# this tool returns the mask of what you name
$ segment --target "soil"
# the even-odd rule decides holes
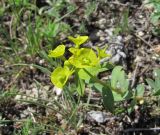
[[[108,47],[108,53],[112,54],[111,62],[115,64],[123,66],[130,80],[132,89],[138,84],[144,83],[146,87],[146,96],[150,91],[146,83],[146,78],[152,78],[152,72],[154,68],[160,68],[160,52],[156,49],[160,44],[160,36],[155,34],[153,31],[153,26],[150,21],[150,15],[152,10],[146,7],[143,1],[139,0],[119,0],[97,1],[97,8],[88,18],[85,14],[85,8],[89,1],[81,2],[77,0],[72,1],[78,8],[73,13],[63,19],[63,21],[69,24],[73,28],[72,35],[78,34],[83,35],[87,35],[90,37],[90,41],[83,46],[93,47],[98,46],[103,48],[107,43]],[[64,104],[63,94],[57,96],[53,86],[48,75],[31,66],[30,67],[18,68],[14,66],[7,66],[7,59],[0,58],[0,74],[5,75],[0,78],[0,88],[3,92],[9,89],[13,84],[18,86],[18,92],[23,93],[20,96],[15,93],[4,99],[0,97],[0,108],[1,120],[10,120],[7,122],[0,122],[0,134],[5,135],[12,135],[16,131],[17,134],[21,129],[21,125],[18,121],[34,116],[33,118],[37,122],[42,122],[46,124],[53,123],[61,127],[65,126],[65,122],[62,115],[58,112],[63,112],[64,109],[55,106],[57,112],[43,106],[36,104],[37,102],[42,105],[53,104],[51,100],[57,98],[57,102]],[[158,106],[158,101],[154,99],[153,100],[148,97],[147,103],[142,105],[137,105],[132,113],[125,111],[123,113],[111,114],[104,109],[101,102],[101,95],[98,93],[93,91],[91,94],[91,99],[90,104],[100,106],[100,108],[92,107],[88,109],[83,108],[79,108],[77,118],[83,116],[83,123],[81,127],[75,130],[72,126],[65,127],[66,134],[93,135],[103,134],[118,135],[124,134],[125,135],[135,134],[152,135],[158,135],[160,132],[160,122],[159,111],[155,111]],[[87,115],[91,111],[98,111],[106,113],[107,118],[105,122],[100,123]],[[39,56],[35,56],[32,58],[24,55],[25,63],[32,63],[47,67],[47,62]],[[11,16],[7,14],[0,19],[0,20],[4,25],[3,26],[8,28],[7,23],[11,21]],[[14,75],[8,76],[13,70],[20,71],[24,74],[17,79]],[[44,0],[37,0],[36,5],[38,8],[48,5]],[[89,92],[86,90],[85,96],[81,99],[84,104],[87,100]],[[67,39],[67,35],[61,34],[60,35],[60,42]],[[21,101],[17,102],[15,99],[22,100],[27,99],[32,101],[31,103],[25,102],[21,103]],[[82,32],[78,27],[83,23],[86,29]],[[51,132],[45,132],[40,134],[47,135],[57,134],[53,131]],[[127,102],[122,103],[127,111],[128,100]],[[0,32],[0,40],[5,39]],[[68,111],[72,108],[68,102]],[[75,101],[79,100],[75,94]],[[8,41],[3,40],[5,45]],[[58,135],[64,134],[59,131]],[[106,74],[101,75],[103,78]],[[65,115],[69,116],[70,112]],[[17,36],[19,32],[17,29]]]

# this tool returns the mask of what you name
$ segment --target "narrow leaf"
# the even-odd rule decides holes
[[[105,87],[102,89],[102,94],[104,107],[108,110],[113,113],[114,111],[114,98],[112,92],[109,88]]]
[[[83,80],[79,77],[77,73],[76,74],[75,78],[76,80],[77,91],[80,96],[83,96],[84,94],[85,87],[85,83],[84,80]]]
[[[136,87],[136,96],[141,97],[143,97],[145,88],[144,89],[144,85],[140,84]]]

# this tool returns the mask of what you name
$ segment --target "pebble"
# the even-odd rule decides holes
[[[32,88],[31,93],[32,97],[34,97],[38,98],[39,96],[39,91],[41,91],[37,89],[39,88]]]
[[[106,19],[104,18],[101,19],[97,22],[100,24],[105,24],[106,23]]]
[[[99,30],[96,34],[96,36],[100,37],[105,35],[103,31],[101,30]]]
[[[119,63],[121,56],[118,54],[117,54],[111,58],[110,61],[110,62],[115,63],[113,64]]]
[[[111,118],[109,117],[108,117],[107,113],[99,111],[91,111],[87,113],[87,120],[94,121],[96,121],[98,123],[104,123]]]
[[[105,27],[106,26],[102,24],[98,26],[100,27],[98,28],[104,29]]]
[[[126,58],[126,54],[125,53],[121,51],[117,51],[118,54],[124,58]]]
[[[138,31],[138,35],[142,37],[143,35],[144,37],[144,32],[140,31],[139,33]]]
[[[141,57],[137,55],[134,61],[137,62],[141,62],[142,58]]]
[[[39,61],[39,64],[43,64],[45,61],[46,60],[42,59]]]
[[[34,68],[31,64],[29,67],[32,71]]]
[[[16,95],[15,98],[15,100],[19,100],[23,97],[20,95]]]
[[[31,15],[31,10],[30,12],[29,10],[25,12],[23,16],[23,21],[27,21],[28,20],[30,15]]]
[[[105,29],[105,31],[108,35],[109,36],[113,36],[113,29]]]
[[[62,94],[62,89],[61,88],[57,88],[56,85],[53,89],[53,93],[54,91],[58,97],[59,96]]]
[[[141,15],[139,15],[139,18],[142,19],[144,17]]]
[[[122,40],[122,36],[117,36],[117,40],[121,42]]]
[[[102,37],[101,35],[100,40],[101,41],[105,41],[105,37]]]

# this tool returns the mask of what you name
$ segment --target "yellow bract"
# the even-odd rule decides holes
[[[63,87],[67,81],[69,77],[73,72],[74,71],[68,70],[70,69],[66,66],[64,67],[58,67],[52,72],[51,77],[51,81],[55,86],[59,88],[63,88]]]
[[[69,68],[70,64],[68,60],[67,60],[64,61],[64,66],[68,66]]]
[[[61,45],[57,46],[54,50],[50,50],[49,53],[48,57],[49,56],[50,57],[54,57],[55,58],[63,56],[65,51],[65,46],[64,45]]]
[[[86,48],[83,48],[79,49],[70,57],[68,61],[74,66],[77,68],[84,68],[96,66],[99,62],[99,60],[96,55],[94,51],[91,49]]]
[[[106,48],[102,49],[101,49],[97,47],[98,48],[96,48],[98,53],[98,57],[101,59],[106,57],[110,57],[110,55],[106,53]]]
[[[79,48],[80,45],[87,41],[89,37],[87,36],[78,36],[75,38],[71,36],[69,36],[68,39],[73,42],[76,46],[76,48]]]
[[[98,50],[98,52],[99,56],[97,57],[96,53],[91,49],[87,48],[79,48],[79,46],[88,40],[88,36],[78,36],[75,38],[70,36],[68,37],[75,45],[75,47],[73,47],[69,48],[69,51],[73,54],[69,58],[68,60],[63,57],[65,56],[63,56],[65,52],[65,47],[64,45],[60,45],[55,48],[55,49],[50,51],[48,56],[51,57],[58,58],[56,57],[64,58],[64,64],[63,62],[64,67],[57,67],[51,74],[51,81],[55,86],[59,88],[63,88],[63,87],[66,83],[70,75],[74,72],[76,68],[85,68],[94,67],[98,65],[100,61],[100,59],[99,57],[103,57],[106,56],[105,51],[106,50]],[[71,69],[73,70],[70,70]]]
[[[69,48],[69,50],[72,54],[76,54],[79,49],[78,48],[74,48],[73,47]]]

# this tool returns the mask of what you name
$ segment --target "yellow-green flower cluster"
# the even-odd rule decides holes
[[[51,82],[56,86],[59,88],[63,88],[63,87],[66,83],[69,77],[74,73],[75,69],[79,69],[91,67],[94,67],[98,65],[100,61],[100,59],[108,56],[105,52],[106,49],[100,50],[101,49],[97,48],[98,57],[97,55],[92,49],[86,48],[80,48],[80,46],[88,40],[88,36],[78,36],[75,38],[70,36],[67,38],[75,44],[75,47],[71,47],[69,50],[72,54],[69,59],[64,61],[64,66],[62,67],[58,67],[52,72],[51,77]],[[50,51],[48,56],[51,57],[58,58],[62,58],[65,52],[65,45],[59,45],[58,47],[53,50]]]

